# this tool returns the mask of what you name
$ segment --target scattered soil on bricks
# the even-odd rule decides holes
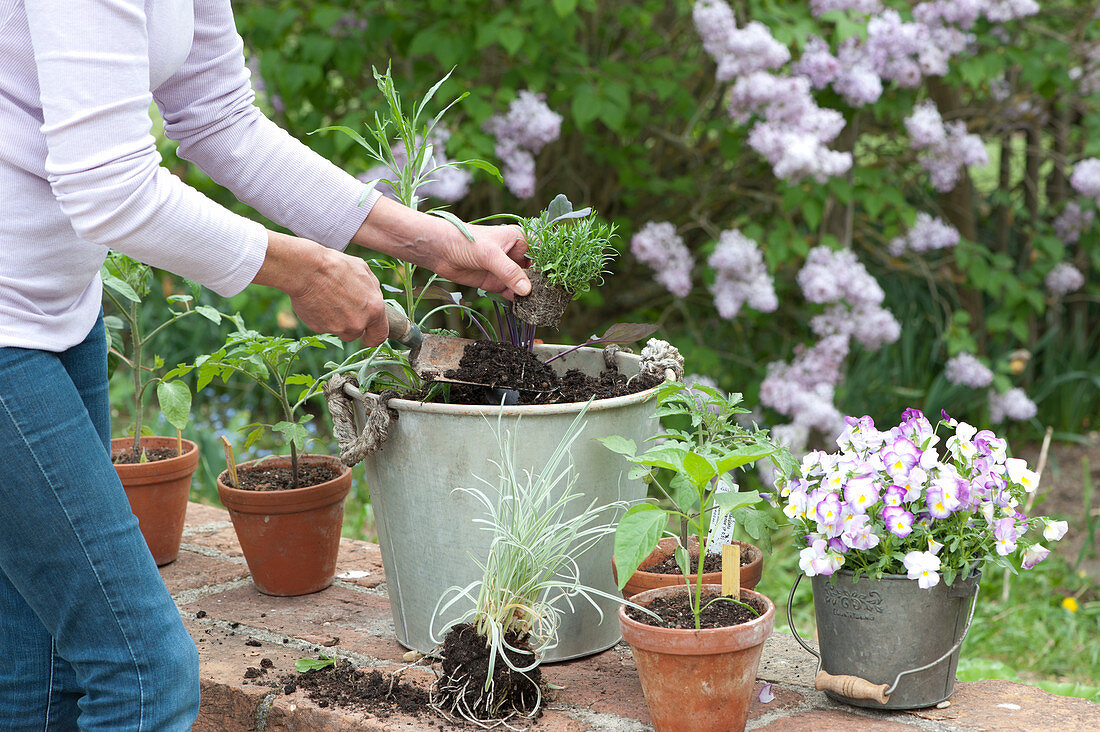
[[[429,696],[427,690],[408,682],[401,681],[398,677],[376,670],[364,672],[358,669],[349,661],[342,659],[331,666],[302,673],[285,674],[279,678],[279,687],[288,695],[300,689],[320,707],[343,707],[367,712],[377,717],[388,717],[396,713],[418,717],[436,716],[429,704]]]
[[[487,386],[449,385],[448,403],[474,405],[499,404],[502,398],[495,388],[518,389],[520,404],[546,404],[584,402],[593,397],[601,399],[632,394],[654,387],[662,381],[659,377],[641,376],[631,379],[614,369],[606,370],[594,377],[573,369],[561,376],[525,348],[504,342],[477,341],[467,346],[457,369],[446,371],[445,377]]]
[[[695,624],[690,602],[685,594],[671,597],[659,597],[645,606],[660,616],[660,621],[638,610],[628,607],[626,611],[630,618],[645,624],[663,628],[694,629]],[[707,604],[715,595],[704,593],[701,601],[705,607],[701,616],[701,629],[715,628],[739,625],[759,617],[744,607],[733,602],[720,601]],[[761,614],[767,609],[762,604],[746,597],[743,601],[751,605]]]
[[[246,490],[265,491],[286,490],[294,488],[291,467],[267,467],[259,465],[246,468],[238,469],[239,489]],[[308,487],[329,481],[339,477],[339,472],[334,468],[327,465],[308,465],[300,464],[298,472],[298,487]],[[228,478],[224,473],[221,478],[229,485]]]
[[[157,448],[147,447],[135,453],[132,448],[112,454],[112,462],[115,464],[136,464],[142,462],[141,453],[145,453],[145,462],[156,462],[180,456],[175,448]]]
[[[509,668],[503,659],[497,658],[493,672],[492,699],[489,705],[484,691],[489,667],[489,650],[486,646],[485,638],[479,635],[472,624],[461,624],[453,627],[444,638],[441,654],[442,675],[436,686],[439,706],[446,710],[459,708],[471,710],[477,718],[488,721],[508,717],[513,711],[527,716],[536,710],[539,700],[539,687],[542,681],[541,669],[537,667],[525,673],[518,673]],[[504,650],[516,666],[529,666],[532,659],[526,640],[509,633],[505,639],[509,645],[523,652]]]

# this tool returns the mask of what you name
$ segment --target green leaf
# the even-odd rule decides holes
[[[696,486],[702,487],[719,473],[715,465],[708,459],[694,452],[687,452],[683,457],[682,463],[684,472]]]
[[[322,656],[317,659],[309,658],[299,659],[295,661],[295,667],[298,672],[303,673],[314,670],[318,670],[333,666],[335,662],[335,658]]]
[[[452,213],[443,209],[433,209],[427,213],[435,215],[448,221],[457,228],[472,243],[475,239],[468,229],[465,223]]]
[[[635,456],[637,448],[635,441],[616,435],[606,437],[596,438],[606,447],[612,451],[630,458]]]
[[[667,521],[667,513],[654,504],[643,503],[632,507],[624,514],[616,527],[614,545],[614,555],[619,589],[623,588],[636,571],[638,567],[656,547]]]
[[[136,292],[133,287],[118,277],[104,272],[100,274],[104,285],[125,299],[135,303],[140,303],[141,299]]]
[[[725,473],[771,455],[778,449],[775,445],[765,444],[754,444],[737,449],[719,459],[718,468],[719,473]]]
[[[650,336],[657,330],[657,326],[653,324],[637,323],[616,323],[609,327],[597,340],[609,343],[634,343]]]
[[[727,492],[715,493],[713,497],[714,502],[723,512],[730,513],[743,506],[751,505],[757,503],[761,500],[760,494],[756,491],[748,491],[746,492]]]
[[[156,388],[157,396],[161,411],[170,424],[179,430],[183,430],[188,425],[192,398],[190,390],[186,383],[181,381],[161,381]]]
[[[222,314],[214,308],[209,306],[199,305],[201,306],[196,306],[195,311],[205,318],[217,324],[220,324],[222,318]]]
[[[309,434],[303,425],[297,422],[280,421],[272,426],[272,430],[283,434],[287,441],[293,443],[296,448],[300,450],[304,448],[306,442],[309,438]]]
[[[571,14],[576,10],[577,0],[553,0],[552,4],[555,11],[560,18],[563,18]]]
[[[699,501],[700,493],[695,484],[685,475],[681,473],[675,473],[669,483],[669,497],[674,506],[686,514],[694,509]]]
[[[683,472],[683,461],[687,450],[667,443],[656,447],[651,448],[644,453],[633,458],[634,461],[640,464],[664,468],[678,472]]]

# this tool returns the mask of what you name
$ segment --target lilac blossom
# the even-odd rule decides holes
[[[1016,387],[1010,389],[1003,393],[989,392],[990,421],[994,424],[998,424],[1007,420],[1018,421],[1024,421],[1033,418],[1037,413],[1037,407],[1021,388]]]
[[[767,366],[765,378],[761,385],[760,398],[762,404],[792,418],[795,424],[808,430],[815,429],[827,434],[835,434],[843,428],[843,419],[833,403],[835,385],[839,383],[841,376],[840,369],[848,353],[848,339],[840,335],[823,339],[810,348],[799,346],[791,362],[773,362]]]
[[[902,538],[908,537],[912,531],[914,520],[914,514],[900,506],[887,506],[882,513],[882,517],[886,527],[893,535]]]
[[[693,21],[702,40],[704,48],[717,64],[716,77],[719,81],[726,81],[753,72],[780,67],[791,59],[787,47],[775,40],[767,26],[757,21],[750,22],[742,29],[737,28],[733,12],[724,0],[697,0],[693,8]]]
[[[976,389],[987,387],[991,384],[994,376],[993,372],[972,354],[963,352],[949,359],[945,365],[944,376],[952,384],[965,386]]]
[[[1073,189],[1082,195],[1093,198],[1100,199],[1100,159],[1094,158],[1089,158],[1077,162],[1071,175],[1070,184]]]
[[[927,25],[932,26],[942,23],[946,23],[958,26],[963,29],[969,29],[976,22],[988,0],[934,0],[930,2],[919,2],[913,9],[913,18]]]
[[[889,250],[892,255],[899,256],[907,250],[919,253],[956,246],[960,240],[960,234],[955,228],[938,217],[934,217],[925,212],[918,212],[914,224],[905,236],[897,237],[890,243]]]
[[[929,174],[933,187],[940,192],[952,191],[957,184],[962,167],[988,164],[988,154],[980,138],[976,135],[968,133],[964,122],[958,120],[945,124],[933,102],[929,101],[917,106],[911,115],[904,120],[913,149],[919,152],[918,160]]]
[[[1071,244],[1078,242],[1082,234],[1092,226],[1095,216],[1095,211],[1091,209],[1084,209],[1077,201],[1069,201],[1063,210],[1053,222],[1053,226],[1055,233],[1064,243]]]
[[[1085,277],[1074,265],[1068,262],[1060,262],[1049,271],[1044,280],[1045,288],[1056,297],[1060,297],[1083,287],[1085,283]]]
[[[762,254],[756,242],[742,234],[738,229],[723,232],[714,251],[707,260],[708,265],[714,269],[716,277],[710,289],[719,315],[726,319],[734,319],[745,302],[751,307],[762,312],[774,312],[779,306],[773,282],[764,263]]]
[[[560,135],[562,117],[550,109],[544,101],[545,95],[521,89],[510,104],[506,113],[490,117],[485,124],[485,130],[496,138],[496,153],[504,165],[503,177],[510,191],[519,198],[530,198],[535,192],[535,165],[534,156],[547,144],[557,139]]]
[[[939,583],[940,577],[938,572],[941,567],[941,560],[930,552],[911,551],[905,555],[903,562],[908,578],[917,580],[920,589],[929,589]]]
[[[781,77],[758,71],[738,78],[730,93],[729,112],[734,121],[744,123],[754,114],[761,117],[749,132],[749,145],[771,163],[775,176],[795,182],[809,176],[820,182],[845,172],[851,167],[851,153],[831,150],[827,146],[845,126],[843,115],[835,110],[820,108],[812,97],[809,78],[803,76]]]
[[[647,222],[631,239],[631,251],[638,260],[655,270],[654,279],[676,296],[682,298],[687,296],[692,288],[691,274],[693,263],[691,253],[670,222]]]
[[[826,13],[835,10],[842,11],[849,11],[866,15],[878,12],[882,9],[881,0],[810,0],[811,11],[816,18]]]
[[[995,23],[1002,23],[1039,13],[1040,8],[1036,0],[985,0],[984,4],[983,13],[988,20]]]
[[[891,312],[875,304],[863,304],[855,306],[849,306],[843,303],[838,303],[828,307],[824,313],[813,317],[811,321],[811,330],[820,337],[827,337],[835,335],[849,336],[855,339],[868,350],[876,350],[884,345],[897,341],[901,332],[901,326]]]
[[[808,78],[814,89],[823,89],[835,80],[841,71],[840,61],[832,54],[827,43],[822,38],[815,36],[810,36],[807,41],[801,57],[794,66],[794,71]]]

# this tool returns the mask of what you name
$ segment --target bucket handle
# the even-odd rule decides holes
[[[796,641],[807,651],[818,659],[818,667],[815,676],[815,689],[822,691],[830,691],[849,698],[873,700],[885,705],[903,676],[927,670],[945,660],[959,649],[967,636],[974,615],[980,584],[975,580],[970,609],[966,624],[958,641],[938,659],[919,667],[902,671],[896,677],[892,685],[882,684],[875,684],[860,677],[849,675],[836,675],[830,674],[822,669],[823,660],[820,654],[808,645],[798,633],[794,623],[792,610],[794,593],[804,574],[800,572],[789,594],[787,606],[788,625]]]

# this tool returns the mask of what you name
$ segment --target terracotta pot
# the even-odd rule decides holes
[[[641,592],[660,587],[681,586],[686,582],[682,573],[666,574],[642,571],[647,568],[659,563],[673,554],[678,542],[675,537],[665,537],[658,542],[658,547],[640,564],[639,568],[622,589],[623,596],[628,599]],[[742,555],[751,555],[751,563],[742,565],[740,583],[742,588],[753,589],[761,579],[763,562],[763,553],[759,548],[746,542],[733,541],[741,547]],[[721,584],[721,571],[704,573],[703,584]],[[692,537],[689,543],[689,552],[692,557],[698,557],[698,542]],[[692,573],[690,582],[694,583],[696,575]],[[613,564],[613,570],[618,582],[617,571]]]
[[[328,464],[340,471],[339,477],[317,485],[285,490],[259,491],[235,489],[229,486],[226,471],[218,477],[217,485],[220,499],[229,512],[255,586],[261,593],[277,596],[296,596],[320,591],[333,583],[342,527],[344,502],[351,485],[351,470],[335,457],[318,455],[299,455],[299,464]],[[290,467],[290,457],[281,456],[249,461],[238,465],[238,473],[261,463],[269,467]]]
[[[183,440],[184,455],[152,462],[115,465],[134,514],[138,519],[140,528],[156,564],[162,566],[175,560],[178,556],[183,531],[192,475],[197,468],[199,455],[197,445],[189,440]],[[177,450],[177,439],[173,437],[141,437],[140,444],[146,448],[167,448],[173,451]],[[111,441],[112,455],[132,449],[133,438],[116,438]]]
[[[736,732],[745,729],[763,645],[773,629],[774,605],[766,596],[744,589],[741,597],[766,608],[761,616],[741,625],[698,630],[669,629],[646,625],[627,617],[625,605],[619,608],[619,618],[624,640],[630,644],[655,732]],[[658,597],[686,593],[686,587],[676,586],[649,590],[632,598],[637,604],[646,605]],[[721,585],[704,585],[704,591],[720,592]]]

